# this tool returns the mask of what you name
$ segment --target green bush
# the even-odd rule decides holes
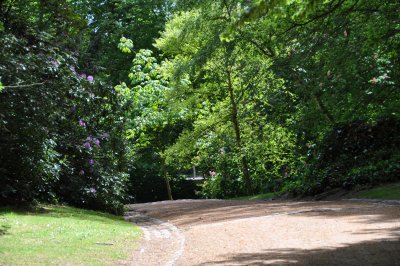
[[[357,185],[376,184],[395,181],[399,180],[400,166],[399,160],[400,140],[400,121],[395,119],[383,119],[371,124],[363,121],[358,121],[344,125],[335,127],[323,140],[320,145],[313,146],[309,154],[313,154],[304,167],[304,171],[298,178],[295,185],[289,182],[285,185],[284,189],[291,192],[312,195],[334,188],[340,187],[351,189]]]
[[[3,35],[0,41],[0,77],[4,86],[0,96],[0,151],[0,204],[12,204],[29,203],[35,200],[51,202],[60,201],[79,206],[111,211],[120,211],[126,196],[126,175],[124,171],[124,141],[116,122],[119,113],[109,107],[113,97],[113,89],[82,75],[77,73],[76,58],[69,54],[61,51],[48,43],[52,40],[39,34],[31,39],[10,33]]]

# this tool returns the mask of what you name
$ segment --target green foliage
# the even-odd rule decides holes
[[[390,1],[323,1],[260,1],[243,3],[239,1],[222,1],[186,2],[178,1],[178,8],[183,11],[174,14],[155,45],[171,57],[176,80],[170,97],[189,110],[193,123],[165,153],[167,163],[182,168],[195,164],[205,172],[216,171],[217,175],[209,178],[203,185],[203,197],[219,197],[232,196],[243,193],[244,179],[240,178],[241,158],[247,158],[252,181],[256,191],[273,191],[282,189],[302,193],[317,193],[327,189],[349,183],[378,182],[391,179],[378,178],[385,167],[395,174],[391,149],[387,144],[383,148],[369,147],[367,156],[363,156],[365,150],[356,150],[353,155],[369,162],[371,166],[363,166],[352,160],[346,151],[336,152],[343,157],[316,159],[322,167],[306,161],[307,153],[330,154],[322,143],[333,143],[327,139],[333,130],[360,120],[369,123],[379,120],[383,117],[398,117],[399,95],[397,90],[398,78],[398,31],[396,27],[398,5],[391,5]],[[235,140],[235,131],[230,127],[232,107],[227,92],[231,81],[240,135],[240,145]],[[178,80],[186,76],[190,81],[187,86],[181,86]],[[398,132],[398,127],[387,124],[388,129]],[[387,158],[380,157],[383,152],[389,152]],[[353,145],[363,145],[352,139]],[[372,176],[364,180],[367,172]],[[366,10],[374,10],[373,16]],[[336,142],[341,143],[340,137]]]
[[[288,17],[295,19],[301,19],[305,21],[308,19],[308,15],[315,13],[321,13],[325,7],[331,8],[336,5],[341,5],[341,1],[327,1],[319,2],[315,0],[300,1],[294,0],[277,0],[273,1],[259,0],[252,0],[243,7],[238,2],[238,6],[240,11],[236,13],[232,23],[227,28],[220,36],[221,40],[229,42],[234,39],[238,29],[245,26],[249,22],[254,22],[263,17],[266,16],[276,19],[280,19]],[[318,7],[319,11],[315,11]]]
[[[124,37],[122,37],[119,42],[118,47],[122,52],[126,53],[130,53],[133,51],[131,51],[133,47],[133,43],[132,40],[128,39]]]
[[[400,184],[398,183],[394,183],[396,184],[387,185],[370,189],[361,191],[351,195],[351,197],[357,198],[372,199],[396,200],[400,200]]]
[[[372,125],[364,122],[359,121],[334,128],[321,143],[319,147],[315,146],[310,149],[309,154],[310,158],[300,186],[290,187],[287,190],[309,194],[319,193],[327,189],[339,187],[352,188],[358,185],[372,184],[376,185],[381,183],[397,181],[400,169],[399,158],[399,154],[400,140],[398,136],[400,125],[398,120],[390,119],[383,119]]]
[[[106,0],[84,1],[39,1],[5,0],[0,3],[0,136],[0,199],[4,202],[29,202],[33,200],[64,201],[76,205],[118,212],[126,200],[157,200],[166,198],[165,182],[171,182],[175,195],[188,195],[186,187],[197,190],[193,183],[183,181],[182,174],[195,166],[207,179],[198,194],[204,197],[230,197],[283,190],[299,194],[315,194],[334,187],[350,188],[357,185],[395,180],[398,173],[398,127],[400,99],[398,90],[400,67],[399,5],[390,1],[367,0],[291,1],[222,1]],[[133,52],[133,45],[146,49]]]
[[[48,2],[49,6],[39,7],[31,1],[26,7],[31,13],[20,12],[24,5],[19,1],[5,1],[0,6],[2,12],[8,8],[9,12],[2,18],[6,27],[1,39],[0,74],[4,89],[0,95],[0,109],[3,110],[0,116],[0,151],[0,196],[2,204],[28,203],[35,199],[67,202],[75,205],[120,212],[126,198],[125,189],[126,180],[124,150],[123,142],[124,138],[119,129],[119,107],[114,104],[116,99],[114,92],[80,67],[77,63],[78,59],[64,47],[70,45],[70,39],[63,40],[56,32],[65,30],[69,34],[75,34],[81,27],[75,23],[82,20],[71,13],[62,18],[66,20],[62,23],[50,15],[61,6]],[[41,23],[49,15],[47,31],[43,31]],[[67,6],[64,12],[72,11],[73,7]]]
[[[92,73],[115,85],[122,81],[126,82],[133,57],[125,53],[123,54],[116,48],[120,42],[121,36],[134,41],[135,48],[154,49],[153,45],[154,39],[159,36],[159,32],[163,29],[165,21],[173,10],[174,1],[168,0],[132,0],[126,1],[104,0],[92,0],[90,1],[75,1],[75,7],[83,16],[88,18],[87,26],[85,30],[85,34],[76,40],[79,45],[79,50],[81,54],[79,60],[82,65]],[[124,50],[132,49],[129,44]]]
[[[57,120],[62,118],[60,110],[68,106],[58,106],[65,94],[64,90],[67,84],[60,86],[55,79],[45,79],[46,75],[51,76],[58,72],[67,71],[67,59],[61,57],[62,62],[54,58],[55,50],[52,46],[42,50],[42,55],[38,54],[38,48],[24,48],[27,44],[26,39],[18,38],[14,35],[8,34],[2,37],[2,71],[1,75],[3,82],[7,85],[1,96],[1,109],[6,111],[1,116],[1,135],[2,141],[1,145],[2,197],[7,198],[11,201],[16,200],[12,195],[18,195],[19,200],[31,200],[38,192],[37,186],[43,182],[47,183],[51,180],[58,180],[60,172],[60,156],[55,149],[55,135],[48,133],[57,127]],[[55,89],[58,93],[52,94],[48,91]]]
[[[126,137],[129,141],[129,155],[132,159],[133,166],[130,172],[130,191],[137,201],[159,200],[166,199],[165,179],[168,178],[176,187],[175,195],[180,195],[179,180],[179,174],[174,168],[166,166],[164,153],[165,149],[175,141],[181,131],[183,120],[185,116],[184,112],[175,113],[171,110],[174,108],[167,103],[167,95],[171,89],[168,78],[163,73],[164,64],[158,64],[157,59],[152,56],[151,50],[141,49],[136,54],[132,62],[131,72],[129,74],[131,89],[127,84],[123,83],[115,87],[118,94],[119,102],[124,106],[126,123],[125,127]]]
[[[224,20],[212,19],[221,15],[221,6],[214,5],[206,10],[197,9],[177,14],[167,25],[165,31],[157,42],[157,46],[167,53],[176,56],[172,62],[175,67],[174,91],[168,95],[190,111],[194,123],[183,132],[175,144],[166,150],[166,163],[179,168],[186,168],[195,163],[203,172],[216,171],[218,176],[210,177],[203,185],[202,196],[207,197],[217,197],[236,196],[244,193],[247,189],[243,183],[246,179],[243,158],[247,161],[255,191],[269,191],[277,189],[282,178],[282,168],[291,168],[295,155],[295,141],[294,134],[280,125],[266,110],[275,108],[271,104],[278,98],[285,98],[292,102],[292,96],[287,92],[282,79],[276,78],[270,70],[271,63],[263,57],[261,53],[242,40],[235,40],[228,44],[221,42],[218,36],[221,29],[228,26]],[[182,77],[187,77],[191,80],[185,87],[178,82]],[[229,18],[229,10],[223,9],[222,16]],[[194,31],[194,27],[203,29]],[[235,8],[231,6],[225,8]]]
[[[222,186],[223,179],[222,181],[223,177],[221,174],[216,174],[215,176],[211,176],[208,180],[204,181],[201,185],[202,190],[199,193],[202,198],[224,198],[226,195],[224,188],[226,188]]]

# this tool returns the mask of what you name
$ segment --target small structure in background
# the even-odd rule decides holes
[[[192,173],[185,173],[184,175],[186,176],[186,180],[197,181],[201,181],[205,180],[205,178],[203,174],[198,172],[196,172],[196,169],[194,165],[192,168]]]

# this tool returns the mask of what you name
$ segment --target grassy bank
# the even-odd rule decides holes
[[[377,187],[356,192],[350,192],[344,197],[347,198],[371,199],[394,200],[400,200],[400,183],[393,183],[395,184],[390,184]],[[274,198],[278,197],[280,193],[276,193],[270,192],[271,193],[266,193],[249,196],[245,196],[230,198],[232,200],[265,200]]]
[[[360,191],[356,193],[351,195],[351,197],[356,198],[375,199],[396,200],[400,200],[400,183],[398,183],[394,184],[386,185],[366,190]]]
[[[111,264],[119,260],[128,258],[129,253],[134,249],[141,233],[139,228],[125,221],[120,217],[98,212],[59,206],[43,206],[34,210],[28,210],[0,209],[0,265],[102,265]]]
[[[231,200],[263,200],[275,198],[274,197],[278,194],[271,192],[267,193],[259,194],[256,195],[248,196],[243,196],[239,197],[231,198]]]

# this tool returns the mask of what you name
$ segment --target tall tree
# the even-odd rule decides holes
[[[155,39],[159,37],[159,32],[162,31],[167,18],[170,16],[173,9],[173,1],[169,0],[131,0],[127,1],[111,0],[83,0],[76,2],[76,6],[82,10],[88,21],[88,25],[85,34],[77,41],[80,42],[80,64],[92,73],[101,74],[102,78],[114,84],[117,84],[122,81],[128,82],[127,76],[129,72],[131,61],[133,57],[121,54],[116,48],[121,37],[125,37],[132,40],[136,50],[145,49],[155,50],[152,45]]]
[[[183,86],[176,85],[178,99],[190,105],[195,109],[200,107],[202,110],[205,102],[207,111],[203,112],[193,119],[200,121],[204,120],[204,114],[207,114],[209,119],[216,116],[220,118],[207,124],[216,128],[215,122],[224,124],[231,123],[231,129],[223,131],[233,137],[234,146],[232,154],[237,158],[243,179],[244,189],[248,195],[253,193],[253,181],[250,168],[256,169],[255,165],[250,165],[248,159],[250,153],[246,147],[250,144],[248,139],[243,138],[243,129],[249,130],[245,122],[250,115],[251,106],[257,101],[267,105],[269,96],[275,91],[283,88],[281,83],[273,78],[269,69],[269,62],[262,58],[261,53],[239,38],[228,42],[221,40],[220,35],[229,24],[238,8],[238,3],[222,1],[207,4],[191,11],[179,13],[167,24],[166,30],[157,42],[157,46],[166,53],[175,56],[174,60],[177,77],[187,76],[191,81],[191,86]],[[215,130],[201,126],[199,122],[195,122],[193,137]],[[196,99],[190,94],[195,94]]]
[[[126,133],[131,145],[130,153],[133,158],[133,163],[138,166],[131,173],[131,179],[132,183],[136,184],[144,178],[151,179],[147,181],[154,184],[157,177],[162,177],[165,181],[167,195],[169,200],[173,200],[169,170],[163,157],[163,153],[167,147],[175,141],[181,130],[183,114],[179,114],[171,111],[171,107],[166,102],[166,96],[171,89],[168,80],[162,73],[162,67],[152,55],[151,50],[141,49],[136,54],[132,64],[131,72],[129,73],[130,85],[128,86],[124,83],[115,87],[118,93],[125,110],[126,124]],[[145,187],[133,188],[137,194],[141,195],[145,192],[151,194]],[[154,164],[156,165],[144,171],[139,171],[147,164]],[[138,189],[143,191],[138,193]],[[163,198],[161,194],[157,196]],[[128,51],[122,47],[122,50]],[[143,200],[139,196],[139,200]],[[157,176],[150,176],[153,174]]]

